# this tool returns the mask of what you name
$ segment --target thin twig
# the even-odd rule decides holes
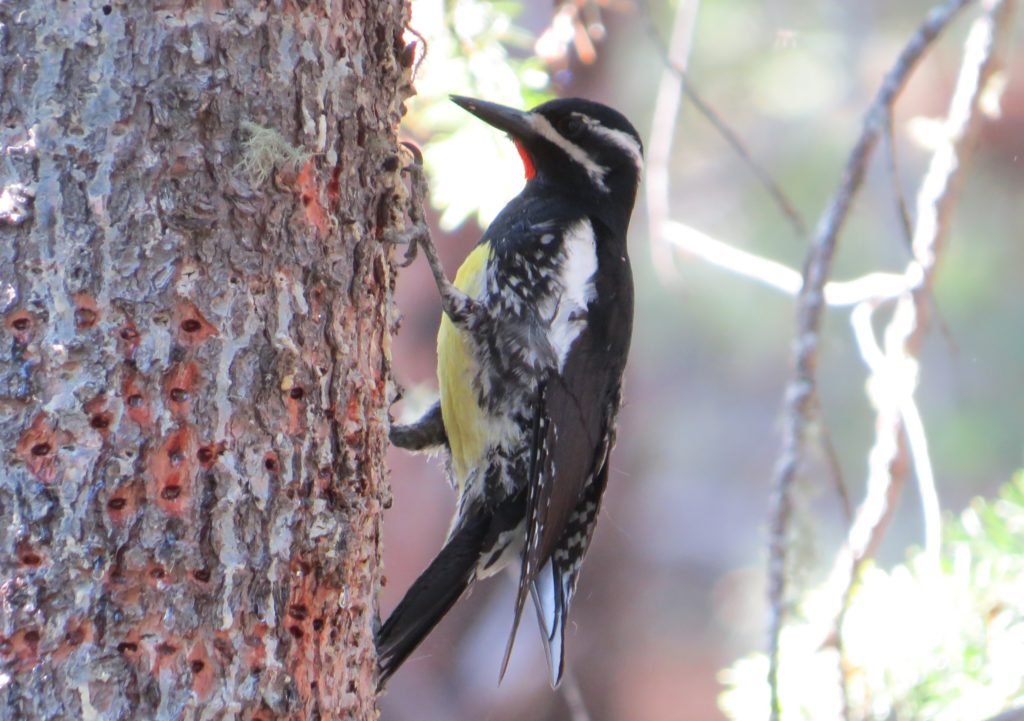
[[[569,717],[571,721],[591,721],[591,717],[586,707],[581,689],[577,679],[571,668],[564,669],[562,681],[560,687],[564,699],[569,710]]]
[[[913,225],[905,195],[903,191],[899,170],[895,145],[893,117],[893,109],[889,108],[885,118],[885,146],[884,146],[888,169],[902,234],[907,250],[911,250],[912,245]]]
[[[768,193],[789,223],[797,237],[802,241],[807,238],[808,230],[805,220],[776,181],[753,157],[743,142],[727,123],[709,106],[697,92],[692,83],[685,76],[685,70],[673,66],[673,70],[680,76],[684,93],[688,99],[719,133],[736,154],[740,157]]]
[[[986,14],[974,21],[965,44],[964,58],[946,121],[945,142],[935,150],[917,198],[918,221],[913,234],[914,257],[904,274],[909,292],[900,298],[885,330],[883,347],[876,340],[870,317],[876,306],[866,303],[857,307],[851,317],[858,345],[870,373],[871,400],[876,409],[876,439],[869,456],[868,489],[843,546],[835,560],[827,587],[831,599],[825,604],[818,633],[824,639],[838,633],[852,587],[864,561],[874,554],[887,528],[906,475],[905,453],[909,452],[918,483],[925,523],[925,556],[933,570],[938,567],[941,539],[940,508],[923,424],[913,396],[918,383],[917,356],[928,325],[927,305],[959,183],[962,178],[980,114],[979,99],[996,66],[995,54],[1001,43],[1000,35],[1008,32],[1011,1],[989,2]]]
[[[894,134],[893,119],[894,112],[890,109],[886,116],[885,139],[885,153],[888,159],[887,163],[903,239],[907,250],[912,252],[914,225],[903,189],[898,165]],[[956,351],[956,344],[948,327],[939,310],[933,294],[929,293],[928,298],[930,316],[933,318],[943,337],[952,350]]]
[[[770,613],[768,634],[769,658],[768,680],[771,691],[771,720],[778,721],[781,713],[778,683],[780,637],[785,617],[787,540],[792,503],[792,487],[799,469],[808,426],[816,405],[816,374],[817,352],[822,313],[825,306],[824,288],[828,278],[838,237],[862,182],[887,112],[903,88],[920,59],[940,32],[970,0],[951,0],[932,10],[904,48],[884,80],[866,115],[862,132],[847,162],[840,185],[819,223],[814,242],[805,261],[803,286],[797,301],[797,329],[793,377],[785,393],[782,447],[774,473],[770,527],[769,592]]]
[[[664,234],[669,243],[684,251],[731,272],[751,279],[793,297],[799,295],[802,285],[802,276],[798,271],[786,265],[740,249],[717,239],[686,224],[675,221],[667,221],[664,228]],[[894,299],[907,291],[906,280],[902,274],[874,272],[849,281],[829,281],[824,288],[825,303],[831,307],[850,307],[866,300]]]
[[[676,7],[671,37],[666,52],[666,67],[661,75],[655,100],[651,130],[648,142],[645,183],[649,230],[651,239],[650,247],[653,267],[666,284],[672,280],[675,268],[672,250],[663,239],[663,230],[669,219],[670,193],[669,159],[682,95],[681,86],[683,82],[671,69],[675,67],[685,68],[691,48],[699,0],[680,0]]]
[[[659,101],[664,90],[666,99],[673,102],[663,107],[656,101],[654,127],[667,133],[656,137],[653,128],[648,151],[649,156],[647,177],[649,213],[651,206],[651,162],[656,163],[655,183],[664,183],[665,208],[663,217],[667,219],[667,163],[679,105],[679,90],[716,130],[762,185],[793,229],[799,239],[804,240],[807,236],[807,224],[795,206],[769,172],[756,161],[744,142],[725,120],[697,92],[687,74],[686,63],[692,42],[692,32],[699,0],[693,3],[692,17],[683,17],[685,31],[688,32],[686,52],[682,54],[675,46],[679,39],[676,34],[679,28],[680,13],[684,12],[683,3],[678,8],[671,43],[666,47],[648,9],[644,3],[649,34],[660,49],[665,68],[659,88]],[[656,261],[671,261],[671,257],[663,257],[663,249],[653,248]],[[657,245],[662,239],[654,232],[658,227],[652,221],[652,242]],[[671,126],[662,129],[662,124],[670,118]],[[661,216],[661,208],[656,208],[655,213]],[[665,169],[664,177],[660,175],[663,165]],[[659,185],[658,192],[663,193]]]

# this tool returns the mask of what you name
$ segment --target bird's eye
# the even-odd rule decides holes
[[[585,127],[584,121],[576,115],[570,115],[560,123],[560,129],[563,135],[568,138],[574,138],[579,136],[583,131]]]

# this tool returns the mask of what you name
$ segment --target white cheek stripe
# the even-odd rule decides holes
[[[545,117],[536,112],[530,115],[531,124],[536,132],[547,140],[561,149],[584,168],[590,178],[602,192],[609,192],[604,180],[607,169],[596,163],[583,149],[569,141],[556,130]]]
[[[642,174],[644,165],[641,147],[637,140],[631,135],[623,131],[614,129],[607,128],[598,124],[594,124],[590,128],[594,133],[607,139],[628,154],[633,161],[637,169],[638,174]]]

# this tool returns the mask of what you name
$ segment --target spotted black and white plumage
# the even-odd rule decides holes
[[[451,284],[434,268],[445,309],[438,338],[440,401],[418,423],[392,427],[391,441],[412,451],[440,445],[448,450],[450,476],[458,494],[457,511],[445,546],[377,633],[381,684],[392,674],[473,582],[516,563],[519,581],[512,629],[501,670],[504,674],[526,598],[532,595],[547,648],[553,686],[558,684],[564,669],[564,634],[579,571],[592,536],[606,483],[632,323],[633,288],[625,237],[642,168],[642,146],[635,129],[617,111],[579,98],[553,101],[526,112],[467,98],[452,98],[462,107],[510,135],[523,157],[528,183],[489,226]]]

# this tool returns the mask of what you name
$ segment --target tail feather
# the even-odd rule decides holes
[[[574,584],[572,574],[568,574],[551,559],[543,566],[533,583],[531,589],[540,629],[544,638],[545,649],[550,673],[552,688],[557,688],[564,673],[565,650],[565,632]]]
[[[378,654],[379,687],[383,688],[386,682],[452,607],[473,581],[481,550],[489,525],[489,517],[479,515],[474,521],[457,529],[437,556],[415,582],[378,632],[376,642]]]

